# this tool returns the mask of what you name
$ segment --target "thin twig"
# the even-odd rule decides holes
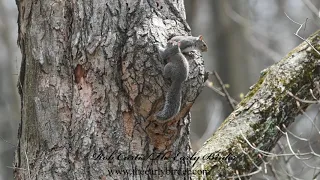
[[[301,99],[298,97],[294,95],[293,94],[293,93],[287,90],[286,91],[288,95],[289,95],[298,101],[302,103],[313,104],[319,104],[319,101],[305,100]]]
[[[0,136],[0,139],[10,145],[14,147],[16,147],[14,144],[6,140]]]
[[[241,175],[240,175],[238,171],[236,171],[237,175],[238,176],[229,176],[228,179],[235,179],[236,178],[241,179],[241,177],[249,177],[259,173],[259,171],[260,173],[262,169],[260,168],[257,169],[257,170],[247,174]]]
[[[215,76],[219,83],[224,93],[227,100],[227,101],[231,107],[233,111],[235,108],[235,107],[233,103],[232,102],[231,98],[224,85],[220,77],[216,71],[213,71],[214,76]]]
[[[295,21],[291,18],[285,13],[286,17],[291,21],[296,24],[300,26],[299,27],[295,33],[294,34],[299,38],[304,41],[313,48],[313,50],[319,54],[320,56],[320,52],[306,39],[302,37],[298,34],[300,30],[306,23],[308,19],[305,19],[307,20],[303,23],[302,24]]]
[[[317,179],[317,178],[320,174],[320,170],[318,173],[313,176],[313,179]]]
[[[225,93],[221,92],[221,90],[211,85],[213,83],[211,81],[207,80],[205,84],[206,86],[214,91],[218,94],[223,97],[226,97]],[[236,105],[239,103],[237,101],[232,98],[231,97],[231,100],[235,106]]]

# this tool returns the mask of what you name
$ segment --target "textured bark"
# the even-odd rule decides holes
[[[190,176],[185,175],[153,173],[133,175],[131,170],[162,170],[169,169],[174,170],[190,168],[190,160],[173,160],[168,157],[187,157],[191,152],[189,141],[190,107],[201,90],[204,82],[204,67],[200,54],[194,53],[189,59],[191,72],[187,81],[183,86],[183,99],[181,111],[175,119],[165,124],[158,124],[152,116],[162,108],[165,93],[171,83],[162,77],[164,62],[160,61],[153,43],[158,42],[165,43],[171,36],[191,34],[185,19],[183,0],[172,1],[166,0],[129,1],[121,0],[104,1],[100,0],[69,1],[39,0],[17,1],[19,12],[19,43],[22,53],[22,62],[19,86],[21,97],[21,122],[19,130],[19,142],[15,160],[15,179],[22,179],[140,179],[184,179]],[[129,174],[114,174],[110,177],[110,170],[129,170]],[[160,153],[161,157],[152,156],[155,160],[146,157]]]
[[[193,169],[204,169],[211,172],[206,175],[206,179],[231,178],[238,178],[237,171],[240,175],[246,175],[256,168],[256,165],[261,164],[262,160],[259,155],[264,154],[254,148],[269,152],[276,144],[282,134],[276,127],[283,128],[283,124],[287,127],[293,122],[295,117],[301,112],[300,108],[303,110],[307,108],[309,104],[300,102],[300,107],[297,104],[297,100],[290,93],[301,99],[314,100],[309,90],[313,90],[314,96],[319,100],[320,82],[320,55],[311,47],[305,42],[304,42],[293,50],[278,63],[261,72],[261,76],[259,80],[255,85],[251,87],[251,90],[237,107],[235,111],[229,116],[218,130],[205,144],[197,153],[197,157],[201,157],[196,163]],[[320,30],[307,39],[320,52]]]

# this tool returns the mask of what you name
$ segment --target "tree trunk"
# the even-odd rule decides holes
[[[17,1],[19,12],[19,36],[18,41],[22,54],[19,87],[21,98],[21,118],[15,162],[16,169],[14,174],[16,179],[84,179],[182,179],[189,178],[190,174],[183,175],[178,174],[190,169],[190,159],[182,159],[192,153],[189,142],[190,108],[203,87],[204,73],[203,61],[198,52],[191,57],[188,56],[191,71],[188,79],[183,86],[182,108],[176,118],[168,123],[160,124],[152,116],[163,107],[164,96],[170,84],[161,74],[165,63],[159,59],[153,43],[158,42],[165,44],[168,39],[176,35],[191,34],[186,21],[183,0],[172,1],[166,0],[129,1],[121,0],[104,1],[100,0],[72,1],[39,1],[35,0],[25,1]]]

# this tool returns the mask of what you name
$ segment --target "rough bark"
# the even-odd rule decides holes
[[[320,77],[319,71],[320,63],[320,55],[306,42],[304,42],[293,50],[279,62],[265,70],[261,72],[261,76],[257,83],[251,87],[251,90],[237,107],[235,111],[229,116],[218,130],[205,144],[197,153],[196,157],[201,157],[195,164],[194,169],[204,169],[211,172],[206,175],[206,179],[231,178],[236,178],[242,175],[246,176],[259,165],[262,161],[261,157],[265,158],[264,153],[256,149],[269,152],[275,146],[277,141],[283,134],[279,131],[277,127],[283,128],[283,124],[287,127],[294,121],[294,117],[301,113],[300,108],[303,110],[311,104],[300,102],[300,107],[298,106],[296,97],[308,100],[314,100],[309,90],[313,90],[314,96],[319,100],[320,86],[319,87]],[[308,38],[308,41],[320,52],[320,30]],[[199,176],[194,178],[201,178]]]
[[[19,12],[19,43],[23,57],[20,75],[19,87],[21,96],[21,120],[18,137],[19,141],[15,159],[15,179],[22,179],[143,179],[186,179],[189,175],[168,174],[159,170],[182,170],[190,168],[190,160],[172,160],[167,157],[187,157],[191,152],[189,141],[190,107],[201,90],[204,80],[204,70],[202,58],[198,52],[189,57],[191,70],[188,80],[183,86],[183,99],[181,111],[175,119],[165,124],[158,124],[152,116],[162,107],[165,93],[171,83],[162,77],[164,62],[159,61],[153,42],[165,43],[171,36],[191,34],[185,19],[183,0],[172,1],[166,0],[129,1],[121,0],[104,1],[100,0],[68,1],[41,1],[33,0],[25,1],[17,0]],[[129,173],[114,174],[110,177],[110,170],[129,170]],[[142,171],[151,169],[159,172],[148,173]]]

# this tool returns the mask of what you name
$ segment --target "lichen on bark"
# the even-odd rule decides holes
[[[259,150],[265,151],[269,152],[276,144],[277,140],[281,137],[282,133],[278,129],[278,127],[283,128],[283,125],[287,127],[293,122],[295,117],[301,112],[300,109],[305,110],[310,104],[300,102],[300,107],[297,106],[297,101],[290,93],[302,99],[313,99],[310,90],[313,90],[315,97],[319,98],[319,82],[320,78],[319,74],[320,56],[307,42],[303,42],[280,61],[262,72],[260,78],[257,82],[251,89],[243,100],[239,104],[236,109],[225,121],[217,131],[204,145],[197,153],[198,156],[203,157],[210,153],[216,156],[210,160],[198,161],[193,169],[203,169],[202,167],[211,172],[205,176],[207,179],[228,178],[237,178],[238,176],[247,175],[259,165],[262,161],[261,157],[266,158]],[[317,31],[306,40],[315,48],[319,47],[320,41],[320,31]],[[194,178],[201,178],[201,175]]]

